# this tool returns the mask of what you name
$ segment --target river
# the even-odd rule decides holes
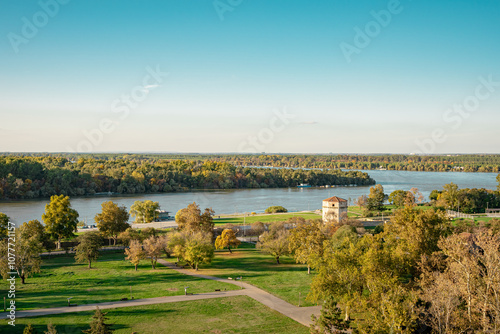
[[[72,207],[79,212],[81,220],[91,223],[96,213],[100,212],[102,202],[109,200],[129,208],[137,200],[148,200],[158,201],[162,209],[169,211],[174,214],[180,209],[186,207],[189,203],[196,202],[201,208],[212,207],[216,214],[252,212],[262,212],[271,205],[282,205],[290,211],[296,211],[320,209],[322,200],[332,196],[338,196],[352,201],[363,194],[368,195],[370,186],[362,187],[306,188],[260,189],[226,190],[155,194],[103,196],[76,198],[71,199]],[[476,188],[497,189],[496,173],[425,172],[397,171],[386,171],[374,170],[366,172],[379,183],[383,185],[386,195],[397,189],[408,190],[413,187],[417,187],[427,199],[431,191],[435,189],[442,189],[443,185],[452,182],[456,184],[461,188]],[[39,200],[31,200],[0,202],[0,211],[8,215],[13,223],[17,224],[34,219],[40,220],[48,200]]]

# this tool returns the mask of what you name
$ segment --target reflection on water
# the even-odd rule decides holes
[[[253,189],[157,194],[132,195],[128,196],[100,196],[88,198],[72,198],[72,206],[80,213],[80,219],[91,223],[96,213],[100,212],[102,202],[109,200],[129,208],[137,200],[144,200],[148,199],[160,202],[161,208],[173,213],[193,202],[198,203],[201,208],[212,207],[217,214],[240,212],[262,212],[271,205],[282,205],[290,211],[312,210],[321,208],[321,201],[326,198],[335,195],[352,201],[361,195],[369,193],[369,187],[337,187],[333,188],[297,188],[275,189]],[[497,189],[496,173],[462,173],[428,172],[388,171],[366,171],[379,183],[383,185],[387,194],[397,189],[408,190],[413,187],[417,187],[427,199],[431,191],[435,189],[441,189],[443,185],[452,182],[458,184],[460,188],[478,188]],[[34,219],[40,219],[48,200],[33,200],[29,201],[9,202],[0,203],[0,212],[4,212],[16,223],[20,223]]]

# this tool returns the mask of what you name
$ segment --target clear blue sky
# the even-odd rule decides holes
[[[28,1],[0,1],[0,151],[20,151],[173,152],[229,152],[408,153],[421,151],[425,153],[499,153],[500,85],[485,86],[480,79],[500,81],[500,1],[424,0],[381,1],[365,0],[312,1],[278,0],[220,0],[216,9],[213,1],[66,0],[56,8],[56,0]],[[152,79],[143,82],[150,68],[168,72],[159,82]],[[120,100],[133,92],[143,100],[132,100],[133,109]],[[469,111],[447,110],[462,103],[469,103]],[[276,110],[294,115],[284,121],[276,117]],[[357,35],[357,28],[369,33],[369,43]],[[378,23],[372,11],[392,14],[380,16],[383,24]],[[357,50],[346,57],[346,45]]]

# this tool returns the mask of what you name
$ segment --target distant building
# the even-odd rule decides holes
[[[322,205],[322,218],[323,222],[339,222],[342,218],[347,216],[348,208],[348,201],[344,199],[340,198],[336,196],[334,196],[327,199],[323,200]]]

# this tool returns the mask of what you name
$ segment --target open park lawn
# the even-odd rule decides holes
[[[26,284],[22,285],[17,279],[16,292],[16,305],[19,310],[66,306],[68,297],[72,297],[71,302],[78,305],[102,302],[117,301],[123,298],[130,298],[130,286],[132,291],[132,296],[137,299],[176,295],[184,294],[184,287],[189,286],[190,292],[197,293],[211,292],[215,289],[222,289],[233,290],[237,288],[233,285],[184,275],[160,265],[153,271],[149,261],[143,260],[136,271],[131,263],[124,260],[123,253],[104,254],[93,264],[90,270],[86,264],[76,264],[71,256],[60,257],[44,260],[40,273],[26,279]],[[7,281],[3,280],[0,286],[0,293],[6,296]]]
[[[272,256],[263,253],[259,250],[255,249],[255,245],[248,243],[242,243],[238,249],[234,249],[232,254],[226,250],[216,251],[214,260],[211,265],[200,265],[199,274],[210,275],[225,278],[232,277],[233,279],[241,276],[244,282],[249,283],[262,289],[294,305],[298,306],[299,300],[299,291],[301,301],[300,306],[311,306],[316,305],[309,302],[305,303],[305,298],[309,291],[311,282],[314,272],[308,275],[306,266],[301,264],[296,264],[292,257],[284,256],[280,258],[281,264],[277,265],[275,260]]]
[[[107,323],[112,324],[116,334],[128,334],[136,332],[140,334],[157,333],[173,333],[177,334],[192,333],[243,333],[247,334],[290,333],[304,334],[309,333],[308,328],[274,311],[246,296],[235,296],[222,298],[151,305],[145,306],[121,308],[103,310],[108,318]],[[70,313],[31,318],[22,318],[16,319],[16,326],[8,331],[13,334],[21,334],[26,324],[30,323],[37,329],[38,333],[43,333],[48,323],[53,323],[59,333],[67,333],[76,334],[89,327],[93,311]],[[7,327],[3,322],[0,326]]]
[[[265,223],[269,223],[277,221],[285,221],[292,217],[302,217],[306,219],[321,219],[321,215],[316,214],[312,212],[296,212],[292,213],[269,214],[247,215],[246,217],[240,216],[230,216],[219,218],[216,214],[214,221],[215,225],[226,224],[243,224],[244,222],[248,225],[259,221]]]

